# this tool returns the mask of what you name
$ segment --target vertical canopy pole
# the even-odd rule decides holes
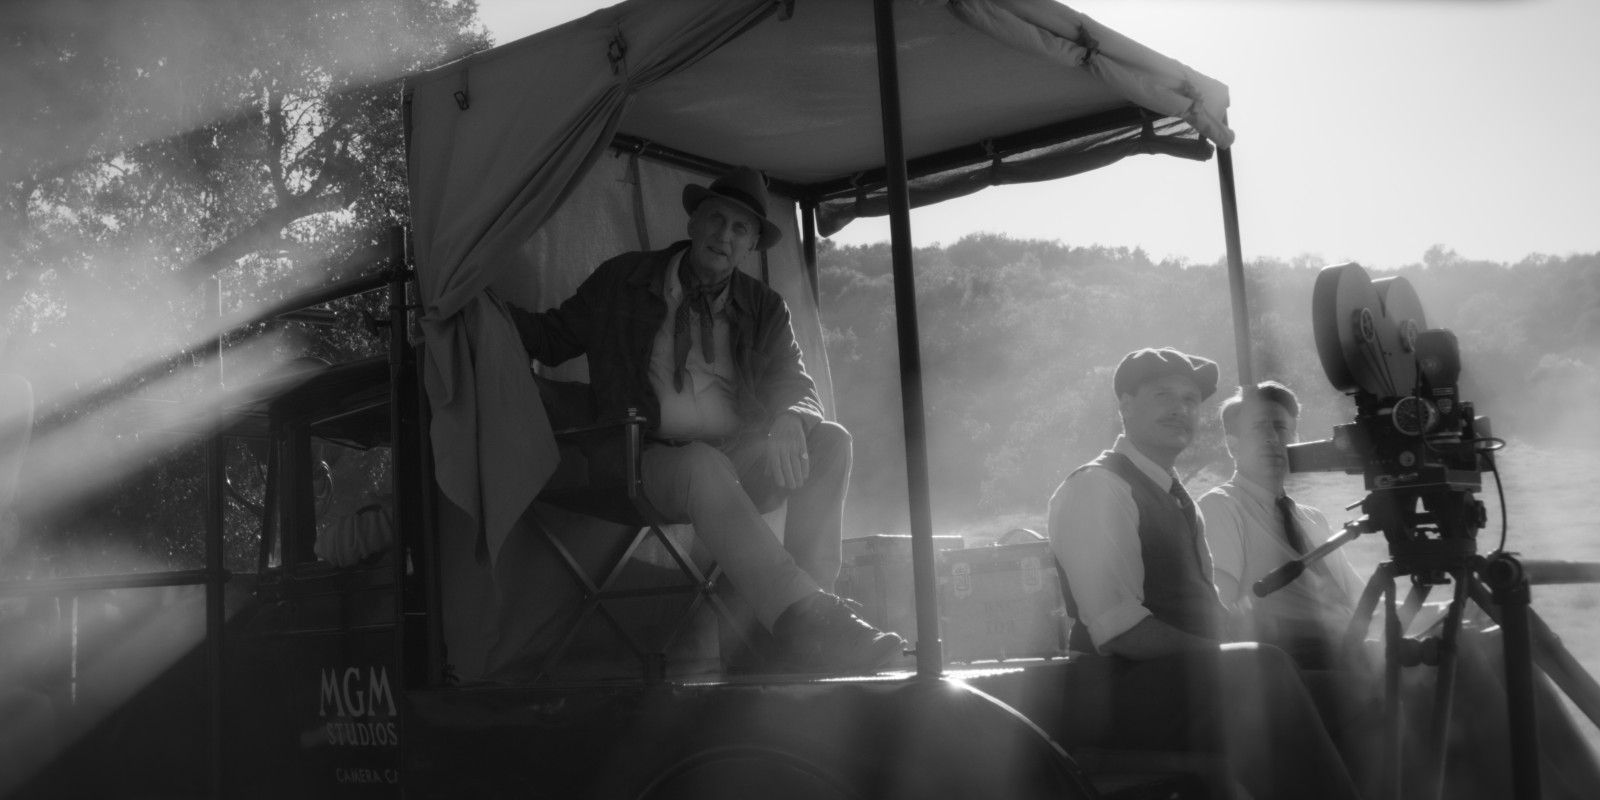
[[[818,275],[817,252],[817,205],[815,200],[807,199],[801,203],[801,216],[802,246],[805,269],[814,305],[820,302]]]
[[[427,461],[427,435],[422,418],[423,392],[414,353],[411,348],[408,284],[412,278],[410,229],[402,224],[389,227],[386,271],[388,287],[388,347],[391,460],[391,489],[395,502],[395,539],[399,558],[395,559],[393,578],[395,589],[393,609],[397,625],[396,652],[402,687],[410,688],[438,686],[444,682],[441,582],[438,550],[430,492],[433,485],[423,477],[432,473]],[[421,592],[405,590],[408,569],[414,569],[421,578]]]
[[[942,674],[942,648],[939,633],[918,326],[910,234],[908,180],[904,153],[892,0],[874,0],[876,41],[891,237],[892,271],[894,283],[912,544],[912,558],[917,624],[915,649],[918,677],[928,678]]]
[[[1231,149],[1219,148],[1217,152],[1219,176],[1227,251],[1228,269],[1239,381],[1241,386],[1254,385],[1249,325],[1239,228],[1238,213]]]
[[[225,735],[223,675],[225,666],[223,637],[226,612],[224,591],[227,579],[224,557],[226,450],[224,434],[220,428],[206,440],[206,493],[204,517],[205,537],[205,590],[206,628],[205,651],[207,679],[207,725],[209,734],[207,745],[207,796],[219,800],[224,796],[223,741]],[[214,277],[205,283],[206,305],[219,321],[223,318],[220,278]],[[216,385],[219,391],[224,387],[225,377],[223,362],[226,333],[219,328],[216,344],[215,369]]]

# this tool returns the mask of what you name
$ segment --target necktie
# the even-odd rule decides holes
[[[1297,523],[1293,513],[1296,503],[1287,495],[1277,498],[1276,504],[1280,512],[1282,524],[1286,541],[1295,552],[1302,555],[1309,551],[1308,541],[1303,531]]]
[[[1278,498],[1276,502],[1280,512],[1286,540],[1297,554],[1305,555],[1311,548],[1307,537],[1293,515],[1296,503],[1286,495]],[[1323,578],[1332,579],[1332,573],[1322,558],[1309,565],[1311,570]]]
[[[1202,536],[1197,510],[1193,500],[1179,482],[1174,481],[1168,492],[1178,503],[1188,525],[1193,552],[1207,583],[1211,581],[1211,565],[1209,551]]]
[[[1168,491],[1178,503],[1192,531],[1198,532],[1199,527],[1195,505],[1191,497],[1178,482],[1174,481]]]
[[[674,322],[674,349],[675,365],[673,381],[675,391],[682,392],[691,339],[689,326],[691,311],[699,315],[703,359],[710,364],[714,359],[714,329],[712,304],[715,299],[728,284],[729,276],[713,284],[703,284],[686,259],[681,259],[679,270],[679,280],[684,294],[677,310]]]

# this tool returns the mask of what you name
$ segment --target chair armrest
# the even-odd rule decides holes
[[[552,432],[557,439],[570,438],[580,434],[589,433],[627,426],[636,426],[642,430],[642,426],[646,419],[636,414],[632,414],[628,416],[604,420],[598,420],[589,424],[556,429]]]

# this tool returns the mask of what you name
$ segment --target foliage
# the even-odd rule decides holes
[[[216,379],[217,372],[170,356],[214,337],[217,315],[247,314],[312,287],[350,276],[335,269],[408,217],[399,77],[488,46],[472,0],[319,0],[56,3],[30,0],[9,4],[0,38],[1,96],[13,111],[0,124],[0,368],[29,377],[43,416],[71,417],[89,410],[73,404],[84,392],[127,374],[131,366],[155,364],[145,377],[161,399],[191,398]],[[368,315],[385,316],[380,299],[368,296],[333,305],[335,324],[274,323],[266,363],[310,356],[334,360],[375,352],[382,341],[364,322]],[[105,506],[75,514],[81,535],[137,520],[184,526],[196,524],[175,508],[193,500],[193,476],[176,475],[152,461],[120,485],[142,499],[140,508]],[[135,413],[124,411],[97,423],[113,434]],[[350,271],[369,272],[377,265],[351,262]],[[246,351],[229,349],[242,368]],[[161,560],[183,560],[183,553],[166,552]]]
[[[397,75],[483,47],[473,5],[436,0],[311,2],[110,3],[92,10],[23,3],[6,58],[21,68],[6,90],[32,101],[29,113],[7,120],[9,147],[1,161],[5,298],[0,367],[30,375],[41,394],[91,381],[126,358],[170,353],[193,341],[197,329],[216,309],[203,309],[199,281],[214,274],[222,278],[224,311],[256,307],[304,285],[339,277],[326,269],[407,217]],[[361,348],[363,335],[351,325],[343,336],[311,347],[336,352]]]
[[[1042,518],[1047,496],[1068,472],[1110,444],[1120,427],[1110,386],[1112,368],[1124,353],[1137,347],[1167,345],[1212,357],[1222,365],[1222,386],[1210,409],[1238,382],[1226,266],[1153,261],[1142,251],[978,235],[914,252],[932,491],[936,521],[945,529],[993,519]],[[1596,437],[1600,424],[1593,400],[1600,383],[1600,254],[1529,258],[1516,265],[1470,262],[1436,247],[1423,262],[1395,270],[1415,286],[1433,327],[1450,327],[1459,337],[1464,364],[1462,395],[1493,417],[1495,433],[1520,437]],[[840,420],[854,432],[857,444],[848,523],[852,534],[904,529],[906,497],[893,297],[888,245],[838,246],[824,241],[819,255],[822,313]],[[1296,389],[1303,403],[1301,438],[1320,438],[1353,415],[1353,404],[1329,386],[1315,352],[1310,314],[1311,289],[1322,263],[1304,257],[1288,263],[1263,258],[1245,267],[1256,379],[1280,379]],[[1181,474],[1226,475],[1231,469],[1215,414],[1206,413],[1196,444],[1177,464]],[[1552,397],[1566,398],[1559,408],[1590,411],[1587,416],[1563,417],[1549,413]]]

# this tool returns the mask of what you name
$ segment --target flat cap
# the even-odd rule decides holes
[[[1129,353],[1123,357],[1114,374],[1114,390],[1118,397],[1124,394],[1134,394],[1140,385],[1149,380],[1170,375],[1184,375],[1192,378],[1200,388],[1203,400],[1214,394],[1218,383],[1219,371],[1216,363],[1206,358],[1190,355],[1169,347],[1156,348],[1143,348]]]

